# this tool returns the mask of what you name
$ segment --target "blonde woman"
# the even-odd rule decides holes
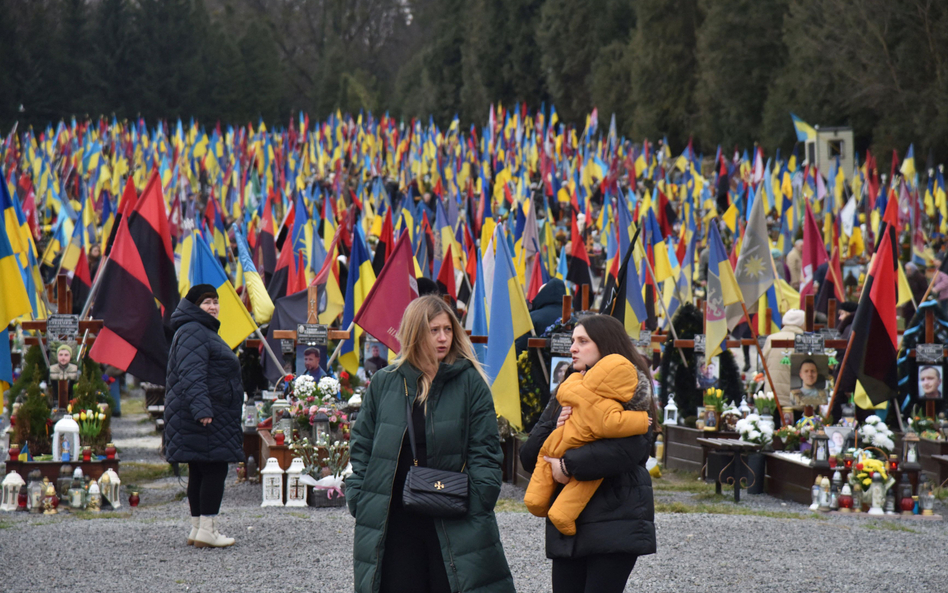
[[[492,397],[483,370],[473,354],[472,344],[449,306],[435,295],[415,299],[405,311],[398,334],[402,350],[393,364],[374,374],[350,438],[353,474],[345,482],[349,510],[355,518],[354,557],[355,591],[367,593],[408,592],[513,592],[514,588],[493,511],[502,483],[502,454]],[[402,489],[413,459],[408,431],[406,396],[412,403],[412,420],[419,466],[466,473],[469,477],[469,510],[466,516],[453,519],[433,518],[409,513],[402,507]]]

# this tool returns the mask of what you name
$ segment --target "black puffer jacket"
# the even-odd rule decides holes
[[[568,451],[564,456],[567,469],[574,478],[580,480],[604,479],[577,519],[577,533],[573,536],[563,535],[546,519],[546,550],[548,558],[575,558],[608,553],[627,553],[642,555],[655,553],[654,507],[651,478],[644,466],[648,460],[652,433],[619,439],[602,439]],[[525,469],[533,472],[540,448],[555,427],[561,408],[556,399],[552,398],[520,451],[520,460]],[[639,383],[646,385],[647,379]]]
[[[189,301],[182,299],[171,317],[175,332],[168,361],[164,413],[165,425],[164,434],[166,458],[169,462],[185,463],[195,461],[237,462],[244,460],[241,415],[243,392],[238,358],[218,335],[219,321]],[[212,417],[212,422],[205,426],[197,420]]]
[[[538,293],[531,304],[532,308],[530,313],[531,319],[537,335],[542,334],[548,326],[562,316],[562,301],[566,291],[565,283],[559,279],[551,279]],[[514,343],[518,354],[527,348],[529,334],[525,334]]]

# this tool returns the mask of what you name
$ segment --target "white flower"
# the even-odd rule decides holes
[[[753,441],[757,439],[761,436],[761,433],[757,430],[751,430],[748,434],[748,440]]]
[[[877,424],[881,422],[881,419],[876,415],[871,415],[865,419],[865,424],[873,425]]]
[[[321,396],[325,398],[330,397],[336,397],[340,390],[340,383],[334,378],[327,376],[320,379],[318,385],[318,389]]]
[[[877,430],[871,425],[867,425],[862,426],[862,437],[866,439],[870,439],[877,434]]]
[[[749,423],[755,423],[760,421],[761,419],[760,415],[756,414],[750,414],[746,417],[746,421]]]

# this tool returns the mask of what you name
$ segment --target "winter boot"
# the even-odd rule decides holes
[[[198,548],[211,547],[225,547],[232,546],[235,542],[234,538],[229,538],[222,535],[218,532],[216,523],[218,517],[216,516],[200,516],[200,527],[194,541],[194,546]]]
[[[200,524],[200,517],[190,517],[191,529],[187,539],[187,545],[194,545],[194,541],[196,537],[199,530]]]

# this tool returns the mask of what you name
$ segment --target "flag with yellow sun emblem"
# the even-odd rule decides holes
[[[761,193],[753,203],[735,269],[735,276],[745,302],[748,306],[748,312],[753,313],[761,296],[765,294],[774,281],[774,267],[771,256],[764,207],[765,196]],[[740,302],[727,306],[727,322],[729,329],[733,329],[740,321],[744,314]]]

